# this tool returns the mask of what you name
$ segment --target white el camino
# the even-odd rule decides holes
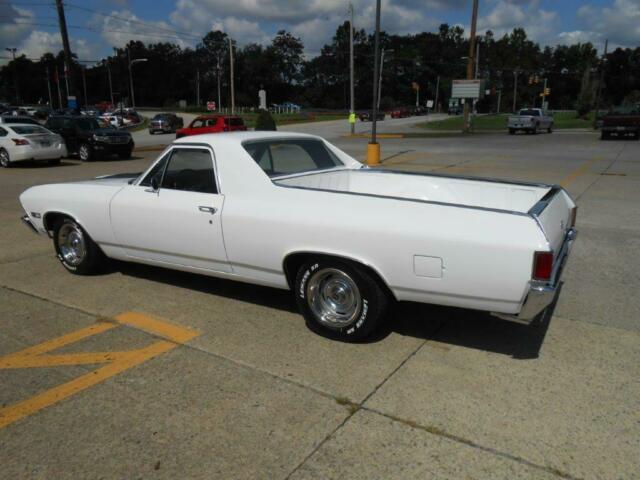
[[[176,141],[141,175],[118,175],[71,183],[43,185],[28,189],[19,197],[26,214],[22,220],[37,232],[51,236],[61,265],[74,274],[89,274],[98,271],[107,258],[142,263],[292,290],[307,324],[318,333],[343,340],[362,339],[379,327],[392,301],[413,301],[489,311],[503,318],[530,324],[553,300],[575,235],[576,206],[568,194],[558,186],[368,168],[321,138],[302,134],[266,132],[242,132],[182,138]]]

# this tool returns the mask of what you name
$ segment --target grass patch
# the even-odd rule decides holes
[[[586,119],[578,118],[575,112],[559,112],[554,115],[554,129],[592,128],[593,124],[593,112]],[[478,116],[473,119],[473,128],[477,131],[506,131],[509,114],[502,114],[498,115],[488,115]],[[460,114],[459,116],[452,116],[442,120],[418,124],[422,128],[438,131],[457,130],[462,130],[463,126],[463,118]]]

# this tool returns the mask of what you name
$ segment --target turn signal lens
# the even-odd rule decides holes
[[[20,146],[29,145],[29,143],[27,140],[23,139],[12,139],[15,145]]]
[[[533,274],[532,278],[535,280],[546,281],[550,280],[551,278],[553,267],[553,252],[535,252],[534,257]]]
[[[577,211],[578,207],[577,206],[572,208],[571,213],[570,227],[572,228],[575,227],[576,223],[577,215]]]

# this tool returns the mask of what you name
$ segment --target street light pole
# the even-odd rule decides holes
[[[516,70],[514,70],[514,88],[513,103],[513,107],[512,111],[515,113],[516,112],[517,100],[517,93],[518,77],[518,73],[520,73]]]
[[[378,94],[378,78],[380,75],[380,65],[379,44],[380,30],[381,0],[376,0],[376,14],[375,29],[374,52],[374,71],[373,82],[372,129],[371,140],[368,145],[367,154],[367,165],[380,165],[380,146],[376,141],[377,114],[378,114],[377,102]]]
[[[47,65],[45,68],[46,70],[46,74],[47,84],[49,99],[49,106],[52,110],[53,108],[52,93],[51,89],[49,73],[49,69]]]
[[[135,109],[135,99],[133,79],[132,72],[132,66],[137,63],[145,62],[149,59],[143,58],[131,60],[130,55],[130,51],[128,47],[127,49],[128,60],[129,66],[130,88],[131,92],[131,98],[132,108]]]
[[[107,71],[108,75],[108,79],[110,95],[111,105],[115,108],[113,93],[112,80],[109,62],[109,60],[107,59],[103,61],[106,66]]]
[[[229,36],[229,42],[230,64],[230,79],[231,85],[230,83],[231,99],[231,114],[234,115],[235,113],[235,103],[234,80],[234,71],[233,48],[233,44],[231,39]]]
[[[84,100],[84,104],[85,108],[86,108],[88,104],[87,100],[87,96],[86,77],[85,79],[86,73],[86,68],[83,66],[81,66],[83,84]]]
[[[438,112],[438,108],[439,90],[440,76],[437,76],[436,90],[435,97],[435,103],[434,108],[435,106],[435,111]]]
[[[350,38],[350,115],[355,114],[354,83],[354,36],[353,17],[354,15],[353,6],[350,2],[349,6],[350,18],[349,28]],[[355,132],[355,123],[351,122],[350,125],[350,132],[353,136]]]
[[[472,19],[471,24],[469,52],[467,67],[467,80],[473,80],[473,67],[475,62],[476,38],[476,30],[478,10],[478,0],[473,0]],[[467,98],[465,99],[464,108],[464,127],[463,131],[468,132],[470,131],[470,105]]]
[[[220,78],[221,72],[220,59],[220,55],[218,52],[217,59],[217,96],[218,102],[217,107],[218,111],[220,111],[222,107],[221,100]]]

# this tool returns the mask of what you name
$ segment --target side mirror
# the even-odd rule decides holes
[[[153,177],[151,180],[151,186],[154,191],[158,191],[159,189],[159,183],[157,177]]]

